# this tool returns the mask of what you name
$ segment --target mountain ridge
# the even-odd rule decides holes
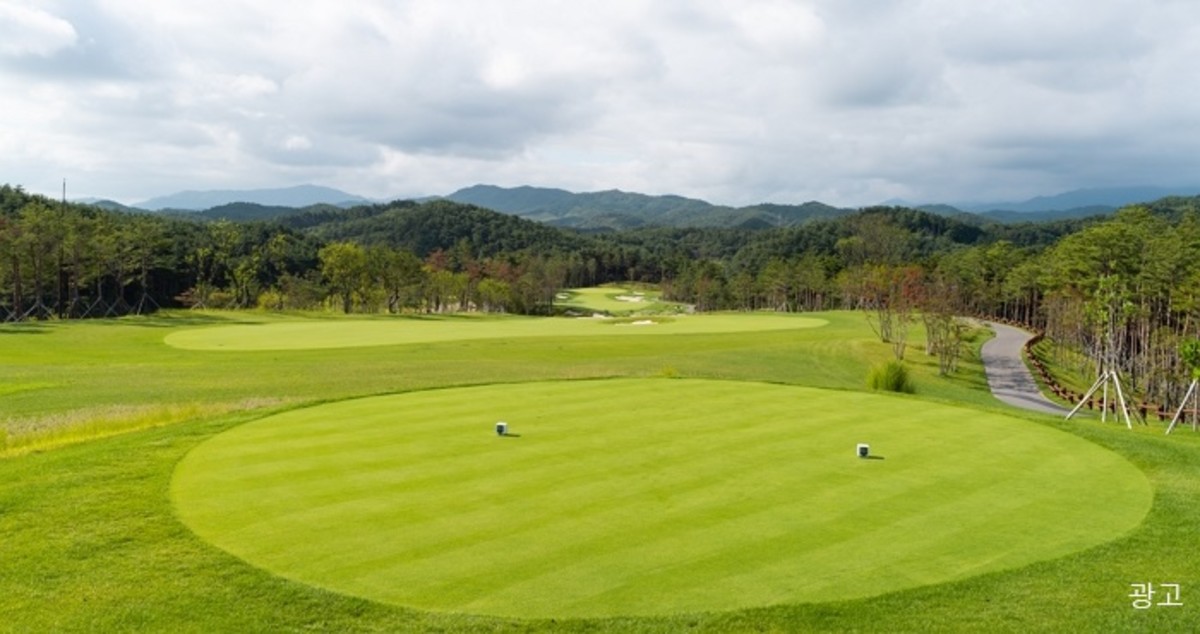
[[[1159,186],[1123,186],[1119,187],[1085,188],[1072,190],[1052,195],[1043,195],[1017,202],[981,203],[964,203],[952,205],[964,210],[976,213],[998,211],[1004,211],[1026,213],[1060,211],[1106,207],[1114,210],[1127,205],[1143,202],[1148,202],[1175,195],[1190,196],[1200,194],[1200,186],[1163,187]]]
[[[677,195],[651,195],[614,189],[590,192],[575,193],[560,189],[525,186],[510,188],[481,184],[463,188],[444,197],[449,200],[480,206],[557,226],[586,230],[618,230],[650,225],[680,227],[728,227],[759,228],[771,226],[789,226],[816,219],[847,215],[855,210],[838,208],[814,201],[797,205],[761,204],[735,208]]]
[[[316,204],[329,204],[342,206],[372,203],[369,199],[333,188],[317,185],[303,184],[290,187],[234,190],[189,190],[152,198],[135,204],[135,208],[157,211],[166,209],[186,211],[201,211],[233,203],[248,203],[272,207],[304,207]]]
[[[563,189],[524,185],[511,188],[479,183],[443,196],[423,197],[415,200],[443,199],[470,204],[564,228],[586,231],[614,231],[650,226],[685,227],[764,228],[796,225],[815,220],[839,217],[856,211],[813,201],[800,204],[761,203],[737,208],[679,195],[651,195],[614,189],[577,193]],[[973,222],[1019,223],[1047,221],[1109,214],[1125,205],[1156,200],[1172,195],[1200,195],[1200,187],[1171,187],[1132,186],[1082,189],[1010,203],[917,204],[900,200],[887,200],[881,205],[898,205],[947,216],[965,218]],[[129,210],[169,211],[261,219],[316,205],[345,207],[383,202],[332,188],[314,185],[299,185],[291,187],[267,189],[185,191],[149,199],[130,207],[106,200],[95,200],[97,206]]]

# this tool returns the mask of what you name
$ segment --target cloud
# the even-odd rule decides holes
[[[74,44],[77,39],[77,33],[69,22],[39,8],[16,3],[0,4],[0,56],[13,57],[23,57],[28,56],[45,57]]]
[[[1200,87],[1193,61],[1200,56],[1200,21],[1193,3],[1131,0],[994,1],[908,0],[626,0],[604,4],[551,0],[371,1],[344,3],[322,0],[182,3],[133,0],[51,0],[0,4],[0,108],[8,120],[0,144],[0,167],[8,179],[34,190],[65,175],[92,188],[87,194],[137,199],[181,189],[275,186],[314,181],[373,196],[442,193],[477,182],[680,193],[733,204],[821,199],[837,204],[865,204],[895,196],[921,200],[1013,198],[1099,184],[1193,182],[1200,158]]]

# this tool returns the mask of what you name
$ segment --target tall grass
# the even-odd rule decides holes
[[[256,398],[233,402],[207,403],[197,402],[156,405],[108,405],[40,416],[8,419],[0,423],[0,457],[14,456],[122,433],[221,415],[236,411],[249,410],[282,404],[282,399]]]
[[[897,392],[902,393],[915,393],[915,387],[904,364],[896,360],[892,360],[885,363],[873,366],[868,374],[867,383],[868,387],[873,390]]]

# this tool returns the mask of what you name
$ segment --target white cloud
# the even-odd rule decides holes
[[[146,2],[139,0],[52,1],[0,3],[0,107],[7,119],[0,146],[2,178],[35,190],[67,176],[96,195],[134,200],[181,189],[269,186],[315,181],[374,196],[444,192],[477,182],[680,193],[730,203],[819,199],[838,204],[864,204],[895,196],[921,200],[1012,198],[1104,183],[1184,184],[1200,180],[1200,115],[1193,106],[1200,92],[1193,61],[1200,56],[1200,8],[1189,2],[1125,0],[1000,1],[904,0],[620,0],[603,4],[547,0],[274,1]]]
[[[304,150],[312,149],[312,142],[305,136],[297,134],[287,136],[283,143],[284,149],[295,151]]]
[[[0,56],[47,56],[74,44],[77,39],[77,34],[73,26],[67,21],[35,6],[30,6],[16,2],[0,3]]]

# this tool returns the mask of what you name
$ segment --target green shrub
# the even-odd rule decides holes
[[[258,296],[257,301],[258,308],[262,310],[282,310],[284,303],[284,296],[279,292],[273,289],[261,292]]]
[[[880,365],[874,366],[869,372],[867,382],[870,389],[907,393],[915,393],[915,388],[908,374],[906,367],[900,361],[892,360]]]

